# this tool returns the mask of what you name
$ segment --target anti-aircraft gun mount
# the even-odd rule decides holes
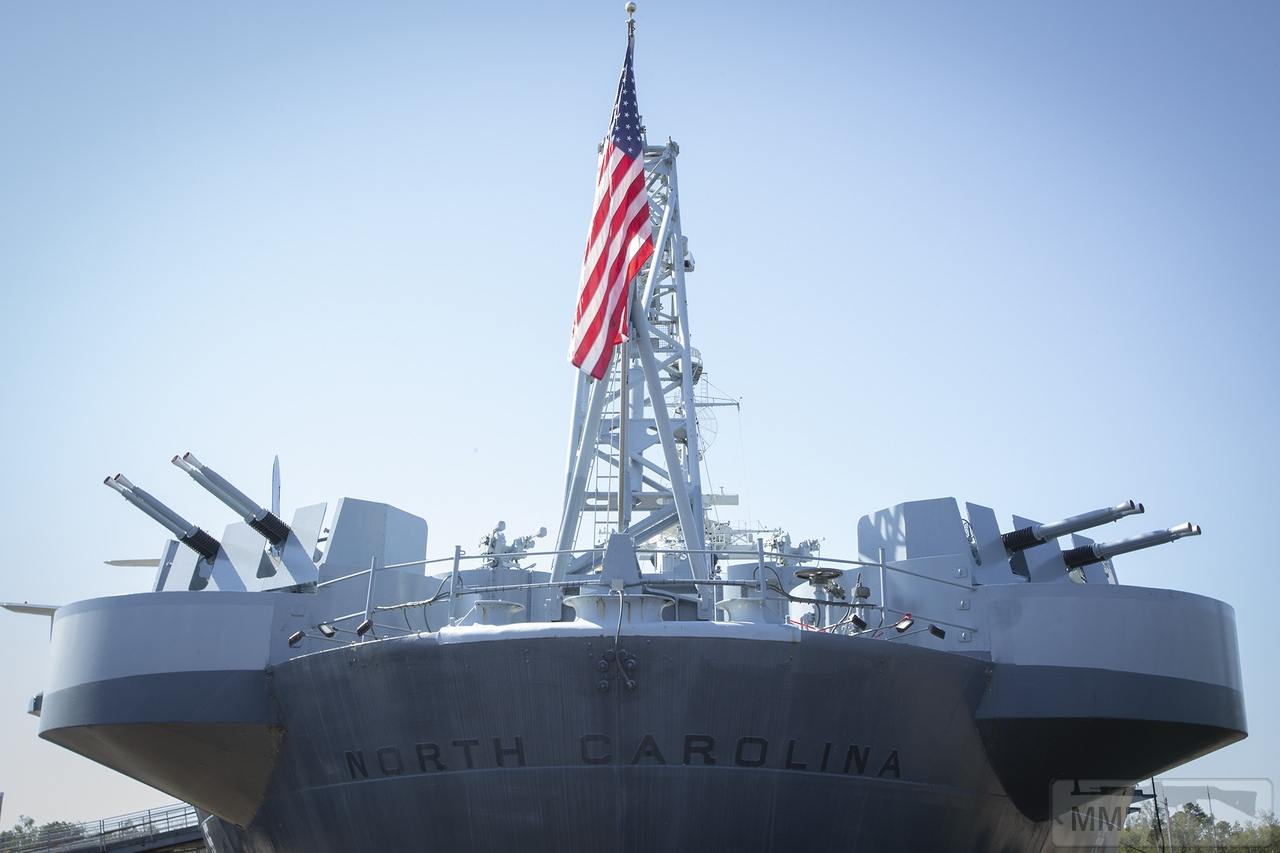
[[[291,529],[272,512],[261,507],[212,469],[203,465],[191,452],[173,456],[172,463],[190,475],[195,481],[239,515],[252,528],[262,534],[273,547],[280,547],[288,538]]]
[[[1200,527],[1190,522],[1112,543],[1096,543],[1079,535],[1082,531],[1145,512],[1144,503],[1129,500],[1113,506],[1093,510],[1050,523],[1039,523],[1015,517],[1015,522],[1022,522],[1013,531],[999,534],[999,547],[993,551],[991,542],[980,543],[971,537],[970,543],[979,564],[994,557],[1003,563],[1006,559],[1012,573],[1028,580],[1053,579],[1054,574],[1063,573],[1068,580],[1087,581],[1089,577],[1079,570],[1101,563],[1105,569],[1100,579],[1115,582],[1109,561],[1112,557],[1200,534]],[[1059,549],[1055,541],[1061,536],[1071,536],[1072,548],[1064,552]],[[985,508],[969,504],[971,515],[983,516]],[[1033,577],[1032,565],[1040,568],[1039,577]]]
[[[191,452],[173,456],[172,463],[190,475],[192,479],[234,511],[253,529],[263,536],[272,547],[277,549],[287,541],[291,529],[276,514],[260,506],[211,468],[203,464]],[[205,560],[214,562],[221,548],[219,541],[199,527],[189,522],[153,496],[135,485],[121,474],[105,478],[104,483],[174,534],[180,542],[195,551]]]
[[[104,484],[116,491],[126,500],[171,532],[178,540],[200,556],[203,560],[213,563],[222,548],[219,541],[202,529],[183,518],[149,493],[134,484],[120,473],[104,478]]]
[[[1017,553],[1061,536],[1078,532],[1118,520],[1129,515],[1145,513],[1144,504],[1130,500],[1112,507],[1107,507],[1087,512],[1052,523],[1039,523],[1017,529],[1001,535],[1001,540],[1010,555]]]
[[[993,509],[947,498],[903,503],[864,517],[859,523],[859,555],[865,560],[886,563],[940,581],[932,586],[892,572],[880,581],[892,606],[916,612],[937,612],[943,609],[968,609],[971,595],[945,593],[956,584],[972,588],[1013,584],[1119,584],[1110,558],[1200,534],[1199,526],[1189,523],[1107,543],[1097,543],[1080,535],[1082,531],[1145,512],[1144,504],[1132,500],[1044,524],[1014,514],[1012,531],[1002,532]]]
[[[1063,559],[1070,570],[1105,561],[1119,555],[1171,542],[1184,537],[1201,535],[1201,529],[1199,525],[1188,522],[1163,530],[1158,530],[1112,543],[1096,543],[1080,546],[1064,553]]]
[[[189,452],[172,458],[172,463],[236,513],[241,520],[228,526],[220,540],[203,530],[118,473],[103,482],[174,535],[160,559],[155,589],[198,591],[208,588],[237,590],[252,589],[264,590],[297,588],[317,582],[320,535],[326,504],[299,508],[291,526],[279,517],[279,486],[278,463],[273,471],[272,509],[265,509]],[[179,543],[194,552],[194,558],[178,548]]]

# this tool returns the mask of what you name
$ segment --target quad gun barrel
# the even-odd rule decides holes
[[[243,518],[246,523],[263,536],[275,547],[287,541],[291,529],[283,521],[270,511],[260,506],[215,471],[202,463],[189,452],[179,456],[173,456],[172,463],[186,472],[200,485]]]
[[[1159,530],[1111,543],[1095,543],[1072,549],[1063,553],[1063,559],[1069,569],[1073,569],[1104,561],[1121,554],[1156,546],[1189,536],[1201,535],[1201,526],[1188,522],[1183,524],[1163,530]]]
[[[1001,538],[1004,546],[1009,554],[1014,554],[1061,536],[1109,523],[1130,515],[1143,513],[1145,509],[1143,504],[1130,500],[1112,507],[1106,507],[1084,513],[1051,523],[1035,524],[1003,534]]]
[[[206,560],[213,561],[220,550],[220,543],[207,532],[183,518],[149,493],[133,484],[121,474],[105,478],[104,483],[172,533],[180,542],[193,550]]]

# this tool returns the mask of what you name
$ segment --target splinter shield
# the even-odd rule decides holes
[[[1273,811],[1273,786],[1269,779],[1233,779],[1165,778],[1143,786],[1103,780],[1073,780],[1054,782],[1052,798],[1054,816],[1051,841],[1059,851],[1115,849],[1125,832],[1138,834],[1161,849],[1200,850],[1221,850],[1248,846],[1238,829],[1249,826]]]

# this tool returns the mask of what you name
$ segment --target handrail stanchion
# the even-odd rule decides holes
[[[377,558],[375,556],[371,558],[367,588],[365,614],[365,622],[372,622],[373,616],[373,604],[372,604],[374,588],[374,583],[377,566]],[[360,633],[359,641],[364,643],[365,635]]]
[[[455,545],[453,564],[450,580],[449,609],[449,621],[451,625],[454,619],[455,597],[457,588],[461,585],[460,570],[460,563],[462,556],[462,547],[459,545]]]
[[[766,570],[764,556],[764,540],[758,536],[756,540],[757,548],[757,556],[759,579],[758,577],[759,588],[762,598],[766,597],[767,587],[767,583],[765,574]]]
[[[877,630],[882,629],[884,625],[886,612],[887,600],[885,565],[885,549],[881,545],[878,550],[879,576],[879,583],[880,587],[879,594],[880,600],[879,604],[880,616],[880,622]]]

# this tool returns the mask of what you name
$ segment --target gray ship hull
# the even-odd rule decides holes
[[[1015,813],[986,764],[972,714],[982,698],[986,669],[980,662],[951,660],[940,654],[838,654],[834,639],[814,635],[799,643],[676,638],[622,638],[621,646],[637,659],[632,690],[617,677],[601,692],[598,662],[613,638],[561,638],[441,645],[424,638],[309,656],[275,670],[275,690],[302,702],[298,727],[308,736],[284,741],[280,776],[249,832],[251,849],[411,848],[415,839],[458,850],[624,850],[793,849],[826,818],[861,841],[895,838],[917,849],[1026,850],[1045,830]]]
[[[870,850],[1039,851],[1050,836],[1049,786],[1058,777],[1137,779],[1244,736],[1240,691],[1176,679],[1065,668],[1005,666],[981,658],[886,642],[849,644],[846,639],[806,631],[785,642],[735,637],[621,636],[618,647],[636,660],[629,689],[616,662],[601,671],[602,654],[615,648],[613,635],[530,633],[461,643],[434,633],[359,644],[294,658],[260,673],[240,721],[200,722],[184,691],[165,689],[162,675],[144,691],[161,726],[141,727],[172,738],[173,717],[190,717],[185,748],[154,746],[149,781],[174,779],[172,792],[229,819],[216,829],[223,849],[273,851],[446,849],[451,850],[787,850],[813,843],[857,844]],[[43,736],[104,762],[103,744],[114,736],[101,725],[114,688],[108,683],[77,703],[50,696],[63,717],[43,720]],[[218,739],[232,724],[258,733],[233,747]],[[192,742],[206,745],[199,768],[192,768]],[[75,726],[68,709],[77,706],[90,726]],[[114,686],[138,700],[139,683]],[[1152,705],[1181,708],[1175,721]],[[1159,737],[1147,737],[1154,720],[1165,720]],[[136,742],[128,766],[139,767]]]

